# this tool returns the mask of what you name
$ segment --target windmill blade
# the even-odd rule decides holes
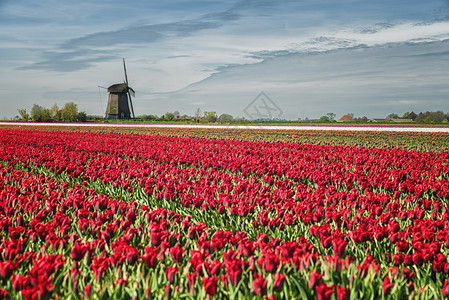
[[[131,94],[132,94],[132,96],[135,96],[135,93],[133,89],[129,87],[128,82],[128,80],[126,68],[125,59],[123,58],[124,71],[125,75],[125,82],[128,94],[129,101],[132,115],[133,118],[135,118],[134,110],[133,109]]]
[[[135,91],[130,87],[128,87],[128,91],[130,92],[133,97],[135,97]]]
[[[133,108],[131,96],[130,90],[129,88],[128,93],[129,100],[131,111],[133,118],[135,118],[135,116]],[[134,95],[134,90],[133,92],[133,97]]]
[[[126,69],[125,60],[123,57],[124,72],[125,74],[125,81],[127,88],[128,86],[128,81]]]

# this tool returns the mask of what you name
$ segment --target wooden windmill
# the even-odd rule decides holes
[[[124,83],[114,84],[108,87],[107,89],[109,93],[107,106],[105,115],[107,119],[126,119],[135,118],[133,108],[131,95],[135,98],[135,92],[128,84],[127,72],[126,69],[125,60],[123,57],[123,61],[125,77]]]

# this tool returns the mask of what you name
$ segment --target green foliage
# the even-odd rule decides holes
[[[449,116],[444,114],[442,111],[439,111],[433,112],[428,111],[424,113],[419,113],[415,120],[416,122],[433,123],[440,123],[447,119]]]
[[[331,121],[330,120],[328,116],[324,116],[320,117],[320,118],[318,122],[322,123],[327,122]]]
[[[26,110],[27,109],[19,109],[18,111],[21,117],[21,120],[24,121],[28,121],[30,117]]]
[[[141,119],[145,121],[154,121],[159,119],[160,118],[156,115],[148,115],[144,114],[144,115],[137,116],[137,119]]]
[[[43,112],[44,108],[41,106],[37,104],[34,104],[31,110],[31,117],[32,121],[38,122],[42,122],[43,120]]]
[[[169,121],[173,120],[175,116],[173,113],[167,112],[164,116],[164,120]]]
[[[204,113],[204,116],[207,121],[207,122],[212,123],[216,122],[217,120],[217,115],[215,111],[207,112],[206,110]]]
[[[388,115],[387,118],[390,119],[398,119],[399,117],[399,115],[395,113],[392,113]]]
[[[87,116],[85,112],[82,112],[78,113],[78,121],[81,122],[86,122],[87,120]]]
[[[72,102],[69,102],[68,104],[67,102],[62,110],[62,121],[67,122],[73,122],[77,121],[78,117],[78,109],[76,104]]]
[[[218,121],[230,121],[234,120],[232,115],[224,113],[225,114],[221,114],[218,118]]]
[[[51,107],[50,112],[51,118],[55,121],[60,121],[61,119],[61,112],[57,104],[56,103]]]

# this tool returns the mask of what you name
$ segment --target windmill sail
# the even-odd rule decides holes
[[[131,93],[134,98],[135,94],[135,93],[133,89],[129,87],[128,82],[128,80],[126,68],[125,60],[123,57],[123,61],[124,69],[126,83],[128,95],[130,107],[131,109],[132,117],[135,118],[133,107],[131,95]],[[132,92],[132,93],[130,92],[131,90]]]

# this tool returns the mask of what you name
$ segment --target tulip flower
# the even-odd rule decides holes
[[[261,296],[266,294],[267,284],[268,282],[261,276],[257,274],[255,274],[254,277],[252,284],[252,289],[256,295]]]
[[[218,277],[203,277],[202,281],[207,295],[211,295],[211,296],[216,294],[217,285],[218,279]]]

